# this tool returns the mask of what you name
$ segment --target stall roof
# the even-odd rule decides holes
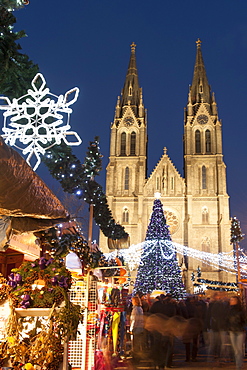
[[[68,221],[69,217],[68,213],[62,204],[54,194],[37,174],[32,169],[20,155],[12,148],[6,145],[2,137],[0,135],[0,248],[4,245],[12,233],[17,234],[28,232],[33,232],[50,228],[58,223]]]

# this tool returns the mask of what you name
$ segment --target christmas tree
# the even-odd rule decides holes
[[[163,291],[167,294],[171,294],[175,299],[183,298],[185,293],[180,270],[176,256],[176,251],[172,248],[171,235],[170,237],[169,227],[166,222],[161,201],[159,199],[155,199],[153,207],[153,210],[146,234],[145,245],[142,254],[140,264],[138,269],[136,281],[134,289],[134,294],[140,292],[144,294],[151,293],[156,290]]]
[[[244,239],[244,235],[241,230],[240,223],[236,217],[234,216],[231,221],[231,238],[230,240],[231,244],[239,243],[240,241]]]

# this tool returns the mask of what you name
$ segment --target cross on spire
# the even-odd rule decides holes
[[[202,43],[200,39],[198,38],[197,42],[196,40],[197,48],[200,48],[201,47],[201,43]]]
[[[134,53],[135,53],[136,44],[133,42],[132,41],[131,48],[131,52]]]

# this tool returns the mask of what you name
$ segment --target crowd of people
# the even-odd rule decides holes
[[[236,365],[237,370],[242,369],[245,352],[246,314],[245,310],[238,295],[229,297],[217,291],[210,299],[204,299],[201,297],[190,295],[186,299],[177,301],[172,298],[170,294],[157,296],[155,300],[151,300],[149,296],[140,294],[132,298],[132,304],[130,312],[130,332],[132,340],[132,353],[133,361],[138,362],[144,356],[153,361],[155,367],[160,370],[166,368],[173,367],[174,349],[175,338],[181,341],[184,345],[186,362],[197,361],[197,357],[199,345],[206,349],[208,362],[217,362],[220,366],[225,362],[234,360]]]

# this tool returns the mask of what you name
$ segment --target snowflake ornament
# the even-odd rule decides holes
[[[21,150],[24,155],[27,155],[26,161],[31,167],[30,160],[36,160],[33,170],[37,169],[41,161],[40,156],[44,155],[45,151],[55,145],[60,145],[62,140],[68,145],[80,145],[82,141],[77,133],[73,131],[69,131],[70,127],[69,123],[70,115],[73,110],[69,107],[78,99],[79,89],[76,87],[66,92],[65,95],[56,96],[50,92],[49,88],[45,87],[46,83],[45,79],[41,73],[37,73],[31,83],[32,89],[27,90],[27,94],[17,99],[13,99],[12,104],[8,97],[0,97],[0,99],[5,101],[5,105],[0,105],[0,109],[6,111],[3,113],[4,119],[4,124],[2,130],[4,134],[2,136],[6,143]],[[74,141],[68,141],[67,136],[74,136]]]

